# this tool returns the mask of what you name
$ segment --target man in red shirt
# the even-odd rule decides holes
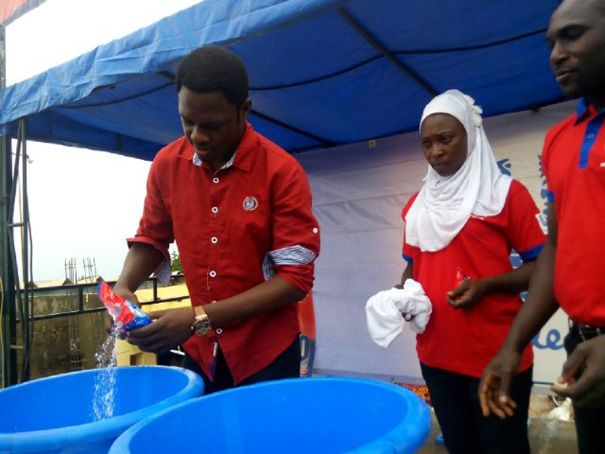
[[[176,77],[179,110],[184,136],[167,145],[155,157],[149,173],[144,210],[136,236],[128,240],[130,247],[115,292],[136,303],[134,292],[149,275],[169,265],[168,245],[176,240],[193,307],[166,311],[153,324],[127,333],[127,340],[144,351],[163,352],[181,344],[187,353],[185,365],[204,376],[206,393],[260,381],[299,376],[300,361],[299,330],[296,305],[312,288],[314,261],[319,252],[319,226],[312,213],[310,187],[302,167],[292,156],[253,130],[247,119],[252,104],[248,96],[248,78],[243,62],[226,48],[204,47],[192,52],[180,64]]]
[[[494,413],[502,418],[512,415],[516,407],[509,394],[510,381],[521,360],[521,352],[543,325],[560,306],[570,317],[570,331],[565,340],[568,357],[557,385],[552,388],[558,395],[573,398],[579,449],[581,453],[605,453],[605,438],[602,433],[605,421],[605,254],[603,248],[605,233],[605,52],[605,3],[601,0],[565,0],[552,15],[546,38],[552,46],[550,61],[558,83],[565,94],[571,98],[581,97],[576,114],[553,127],[546,136],[542,157],[543,168],[549,193],[547,209],[549,230],[548,240],[539,258],[529,289],[528,297],[502,347],[483,373],[479,394],[484,414]]]

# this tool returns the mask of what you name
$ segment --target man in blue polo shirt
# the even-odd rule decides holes
[[[523,349],[559,306],[570,316],[570,331],[565,340],[568,357],[554,391],[573,400],[578,441],[580,453],[605,453],[605,292],[605,0],[565,0],[552,15],[546,38],[552,47],[550,62],[557,81],[564,93],[571,98],[580,98],[576,113],[551,129],[546,136],[542,157],[543,170],[547,180],[549,237],[538,260],[530,285],[527,300],[518,315],[501,349],[484,371],[479,390],[479,395],[484,415],[493,413],[502,418],[512,415],[516,407],[509,394],[510,381],[519,364]]]

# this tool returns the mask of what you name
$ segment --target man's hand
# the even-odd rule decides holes
[[[147,352],[159,353],[166,352],[182,343],[192,335],[191,326],[194,319],[194,313],[191,307],[182,308],[163,311],[153,314],[154,321],[152,324],[127,332],[126,340],[130,343],[137,346],[141,350]]]
[[[140,307],[140,304],[138,298],[135,294],[134,292],[130,291],[127,287],[123,286],[118,282],[114,287],[113,290],[115,294],[122,297],[136,305]]]
[[[605,335],[601,335],[579,344],[564,363],[561,376],[557,381],[562,384],[552,386],[551,389],[561,396],[572,398],[575,406],[584,407],[596,407],[605,405]],[[577,381],[573,378],[583,366],[585,367]]]
[[[487,292],[488,288],[486,281],[482,279],[469,279],[471,278],[462,280],[458,286],[449,292],[447,294],[447,301],[454,309],[470,309],[484,297]]]
[[[116,295],[120,296],[133,303],[140,307],[140,304],[136,295],[127,288],[122,286],[118,283],[114,286],[113,290]],[[114,322],[111,316],[108,312],[105,318],[105,329],[108,335],[114,334],[115,327]],[[126,332],[121,328],[117,335],[119,339],[126,339]]]
[[[508,350],[501,349],[484,370],[479,385],[479,399],[482,412],[484,416],[488,416],[493,413],[502,419],[513,415],[517,405],[510,396],[510,383],[518,368],[521,361],[521,354]]]

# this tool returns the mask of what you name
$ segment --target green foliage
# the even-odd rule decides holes
[[[172,252],[171,257],[171,262],[172,272],[177,271],[182,273],[183,272],[183,268],[181,262],[180,257],[176,252]]]

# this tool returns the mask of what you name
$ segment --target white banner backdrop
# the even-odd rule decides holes
[[[316,373],[343,375],[364,375],[422,383],[415,347],[415,336],[407,329],[386,351],[373,344],[367,332],[365,316],[365,304],[368,298],[378,291],[389,288],[399,280],[404,264],[400,254],[403,229],[400,213],[405,202],[421,185],[427,166],[420,148],[417,132],[382,139],[303,153],[297,156],[309,174],[314,198],[314,211],[320,223],[322,235],[322,250],[316,265],[314,296],[317,336]],[[574,103],[568,102],[532,112],[528,111],[485,119],[485,128],[502,170],[509,173],[529,188],[539,207],[544,208],[545,200],[543,179],[540,172],[539,159],[545,131],[574,111]],[[559,310],[534,340],[535,361],[534,378],[535,383],[550,383],[556,380],[565,356],[562,346],[567,327],[566,316]]]

